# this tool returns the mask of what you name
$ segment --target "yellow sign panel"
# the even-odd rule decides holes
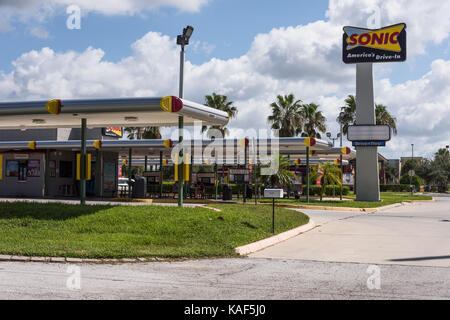
[[[91,154],[87,153],[89,154],[86,154],[86,167],[85,165],[86,179],[84,180],[91,180]],[[78,153],[76,159],[76,178],[77,180],[81,180],[81,154]]]
[[[178,173],[178,154],[175,155],[174,164],[174,181],[178,181],[179,174]]]
[[[35,150],[36,148],[36,141],[30,141],[28,144],[28,148],[32,150]]]
[[[347,27],[343,29],[348,34],[347,43],[347,50],[350,50],[359,46],[389,51],[397,52],[401,52],[401,47],[399,42],[398,37],[405,27],[406,26],[402,24],[384,28],[372,31],[362,29]]]
[[[61,104],[61,100],[57,99],[55,99],[48,101],[46,104],[46,110],[51,114],[57,115],[60,114],[62,105]]]
[[[312,147],[316,145],[316,139],[312,137],[306,137],[304,140],[304,144],[309,147]]]
[[[97,149],[101,149],[102,145],[102,141],[100,140],[95,140],[93,143],[93,147]]]
[[[173,145],[173,143],[171,139],[167,139],[163,141],[163,145],[165,148],[170,149]]]
[[[190,180],[189,167],[190,158],[189,154],[185,154],[184,156],[183,171],[183,181],[188,181]]]

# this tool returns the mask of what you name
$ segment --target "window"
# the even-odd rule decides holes
[[[72,178],[73,176],[73,168],[72,161],[60,161],[59,165],[60,163],[59,176],[62,178]]]
[[[9,177],[18,177],[19,173],[19,161],[15,160],[6,160],[6,176]]]
[[[40,160],[28,160],[27,165],[27,177],[40,177]]]

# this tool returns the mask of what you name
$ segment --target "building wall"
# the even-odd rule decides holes
[[[49,182],[47,188],[48,196],[76,196],[78,188],[76,179],[76,152],[68,151],[53,151],[49,153],[50,168],[49,177]],[[71,161],[72,173],[70,177],[61,177],[61,161]],[[50,164],[53,162],[54,165]]]
[[[13,197],[42,197],[44,194],[44,183],[45,171],[44,173],[45,162],[44,153],[40,152],[36,152],[32,153],[28,152],[9,152],[3,153],[2,173],[2,178],[0,181],[0,196]],[[27,175],[26,180],[19,180],[19,176],[8,176],[8,172],[11,167],[7,167],[7,163],[16,161],[23,162],[27,162],[31,160],[35,163],[35,159],[39,161],[39,166],[33,169],[29,167],[30,170],[39,170],[39,176],[31,177]]]
[[[0,130],[0,141],[52,141],[56,140],[60,141],[69,140],[81,140],[81,128],[59,128],[57,129],[28,129],[24,131],[20,130]],[[86,140],[95,140],[99,139],[108,140],[117,140],[118,138],[107,136],[103,136],[102,128],[94,128],[86,130]]]
[[[2,153],[3,157],[2,168],[2,178],[0,181],[0,196],[7,197],[43,197],[45,194],[45,160],[46,152],[32,152],[24,150],[25,151],[7,152]],[[79,195],[79,183],[76,179],[76,154],[79,152],[71,151],[49,151],[49,166],[47,190],[46,196],[53,197],[73,197]],[[114,196],[117,189],[118,182],[117,171],[118,153],[114,152],[99,152],[98,158],[96,152],[92,152],[92,179],[86,182],[87,188],[88,196],[103,196],[107,197]],[[7,164],[11,161],[28,161],[30,160],[39,160],[39,177],[33,177],[27,176],[25,180],[20,180],[18,176],[8,176],[7,171],[8,171]],[[71,174],[67,177],[61,176],[62,170],[62,161],[70,162]],[[104,177],[105,172],[110,176]]]
[[[57,129],[29,129],[24,131],[20,130],[0,130],[0,141],[34,141],[57,140]]]

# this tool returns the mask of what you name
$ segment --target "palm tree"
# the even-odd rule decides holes
[[[341,108],[341,112],[343,116],[342,118],[340,117],[337,118],[337,122],[342,124],[343,126],[343,134],[347,134],[348,130],[348,127],[355,124],[356,116],[356,104],[355,97],[352,95],[348,95],[348,96],[345,100],[345,105]]]
[[[450,180],[450,154],[448,150],[444,149],[439,149],[435,154],[434,160],[432,162],[432,169],[429,176],[431,181],[432,182],[439,186],[439,192],[447,192],[448,181]]]
[[[228,100],[227,96],[214,93],[211,95],[205,95],[205,105],[216,109],[224,111],[228,113],[230,119],[235,118],[238,112],[237,107],[233,106],[233,102]],[[206,131],[209,138],[213,138],[213,133],[212,128],[220,131],[222,135],[222,138],[225,138],[229,134],[229,130],[224,126],[212,126],[208,127],[206,126],[202,126],[202,133]]]
[[[321,187],[320,200],[322,201],[327,185],[336,185],[342,187],[342,179],[341,172],[339,167],[330,162],[327,162],[322,165],[317,166],[317,168],[311,173],[310,179],[315,180],[321,179]]]
[[[326,119],[322,112],[318,111],[319,105],[312,103],[308,104],[305,104],[301,106],[300,112],[304,121],[302,137],[308,137],[321,138],[320,132],[325,133],[326,131]]]
[[[376,124],[381,125],[389,125],[393,131],[394,135],[397,135],[396,121],[397,121],[395,117],[391,116],[387,110],[387,107],[381,104],[376,104],[375,110],[376,118]]]
[[[345,106],[341,107],[341,111],[343,114],[342,120],[339,116],[337,119],[337,123],[342,123],[343,127],[343,133],[347,134],[349,125],[355,125],[356,121],[356,101],[354,95],[349,95],[345,100]],[[392,128],[394,135],[397,135],[397,131],[396,124],[397,120],[387,111],[387,107],[381,104],[376,104],[375,107],[376,125],[388,125]]]
[[[269,184],[272,188],[278,186],[288,186],[292,185],[293,181],[292,179],[295,175],[289,170],[290,162],[288,158],[284,157],[280,154],[276,154],[278,155],[274,155],[274,159],[278,158],[279,163],[278,170],[275,174],[270,176],[266,175],[261,175],[259,171],[258,176],[259,174],[264,185]]]
[[[292,137],[296,136],[301,132],[303,123],[303,119],[300,110],[300,106],[301,100],[295,100],[293,93],[284,96],[278,95],[277,97],[277,101],[270,104],[270,106],[272,109],[272,114],[268,118],[268,122],[272,124],[271,128],[279,131],[279,137]]]
[[[396,183],[397,173],[395,167],[389,165],[385,165],[385,169],[387,184],[392,183],[390,184],[394,184]]]
[[[136,140],[147,139],[161,139],[161,135],[159,129],[159,127],[126,127],[124,131],[128,133],[127,138],[131,140],[138,139]]]

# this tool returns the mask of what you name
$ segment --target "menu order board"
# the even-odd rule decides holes
[[[40,177],[40,160],[28,160],[27,167],[27,177]]]

